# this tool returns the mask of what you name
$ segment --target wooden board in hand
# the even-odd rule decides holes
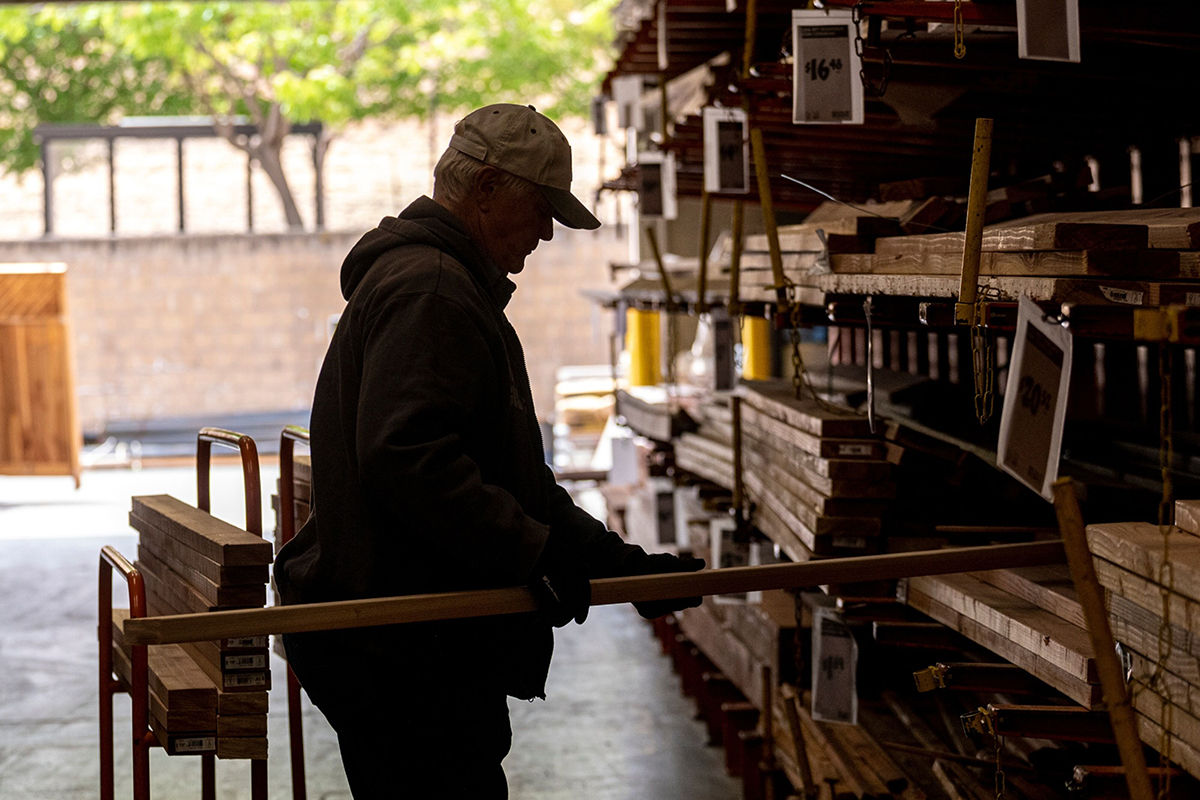
[[[270,564],[274,558],[271,543],[257,536],[214,517],[169,495],[138,496],[132,499],[132,516],[146,522],[210,559],[224,566],[236,566]]]

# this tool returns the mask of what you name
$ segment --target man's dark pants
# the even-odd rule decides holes
[[[354,800],[407,800],[411,798],[471,798],[475,800],[505,800],[508,788],[501,764],[512,744],[506,696],[502,691],[482,685],[479,677],[488,670],[482,665],[472,677],[458,664],[440,669],[422,669],[416,674],[395,659],[360,653],[334,665],[311,651],[303,637],[285,636],[285,647],[302,686],[337,733],[344,767]]]

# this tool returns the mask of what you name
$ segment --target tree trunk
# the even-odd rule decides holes
[[[252,147],[252,153],[271,181],[278,193],[284,210],[289,229],[298,230],[303,229],[303,221],[287,180],[281,161],[282,141],[269,141],[263,136],[263,140]]]

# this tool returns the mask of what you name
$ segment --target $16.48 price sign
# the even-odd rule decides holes
[[[863,90],[859,75],[861,64],[853,45],[856,34],[850,11],[793,10],[793,51],[795,59],[793,82],[793,122],[797,124],[861,124],[863,120]]]

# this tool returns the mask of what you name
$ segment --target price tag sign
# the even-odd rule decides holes
[[[638,155],[638,163],[640,175],[639,198],[639,213],[644,218],[660,218],[673,221],[677,216],[676,186],[675,175],[675,161],[673,153],[645,152]]]
[[[815,720],[853,724],[857,724],[857,692],[856,688],[857,644],[850,629],[845,623],[837,609],[828,607],[813,607],[812,688],[812,715]]]
[[[1020,300],[1015,340],[1006,388],[1000,426],[997,459],[1002,468],[1048,500],[1053,500],[1052,486],[1057,477],[1067,405],[1072,356],[1072,335],[1060,325],[1046,320],[1039,306],[1023,295]]]
[[[1078,0],[1017,0],[1017,16],[1019,57],[1023,59],[1049,60],[1079,63],[1081,59],[1080,48],[1080,32]]]
[[[793,122],[797,124],[862,124],[864,116],[862,83],[860,78],[861,60],[853,48],[857,31],[849,10],[794,10],[792,18],[794,63],[793,86]]]
[[[744,193],[749,191],[749,136],[747,115],[742,108],[705,107],[703,111],[704,173],[704,189],[709,192],[733,192]]]

